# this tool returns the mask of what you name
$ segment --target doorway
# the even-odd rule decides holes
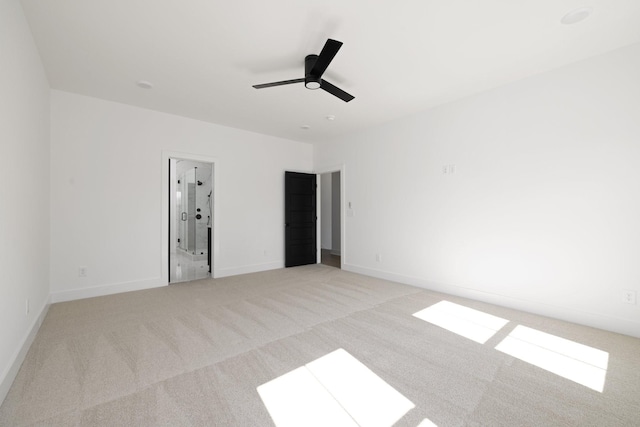
[[[185,282],[211,277],[212,264],[213,198],[214,187],[213,182],[213,163],[177,158],[169,158],[169,273],[168,282],[173,283]]]
[[[321,223],[320,224],[321,246],[321,263],[332,267],[341,268],[342,260],[342,255],[341,251],[342,243],[341,204],[341,171],[335,171],[320,174]]]

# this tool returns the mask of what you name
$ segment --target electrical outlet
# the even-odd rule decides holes
[[[79,267],[78,272],[78,277],[87,277],[87,267]]]
[[[26,310],[25,315],[28,315],[30,310],[29,301],[29,299],[26,299]]]
[[[636,291],[630,290],[625,290],[624,293],[624,301],[625,303],[635,305],[636,303],[636,298],[637,294]]]
[[[379,262],[377,263],[381,262],[382,258],[382,257],[380,253],[376,253],[376,262]]]
[[[449,164],[447,165],[443,165],[442,168],[442,173],[445,174],[455,174],[456,172],[456,165],[454,164]]]

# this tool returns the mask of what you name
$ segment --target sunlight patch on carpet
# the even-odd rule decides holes
[[[257,387],[258,393],[277,427],[300,426],[387,426],[392,425],[404,416],[415,405],[354,357],[342,348]]]
[[[413,316],[479,343],[483,344],[509,322],[508,320],[457,304],[444,300],[413,314]]]
[[[500,351],[599,392],[603,392],[608,366],[609,353],[601,350],[534,329],[519,325],[499,344],[495,348]]]

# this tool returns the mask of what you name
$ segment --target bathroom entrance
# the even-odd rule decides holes
[[[169,188],[169,283],[183,282],[211,277],[212,265],[213,193],[213,164],[185,159],[169,158],[169,173],[170,177]]]

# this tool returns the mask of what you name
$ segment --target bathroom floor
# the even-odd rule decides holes
[[[170,283],[174,283],[183,282],[206,278],[210,277],[209,270],[206,258],[203,260],[192,260],[190,256],[179,251],[170,255]]]

